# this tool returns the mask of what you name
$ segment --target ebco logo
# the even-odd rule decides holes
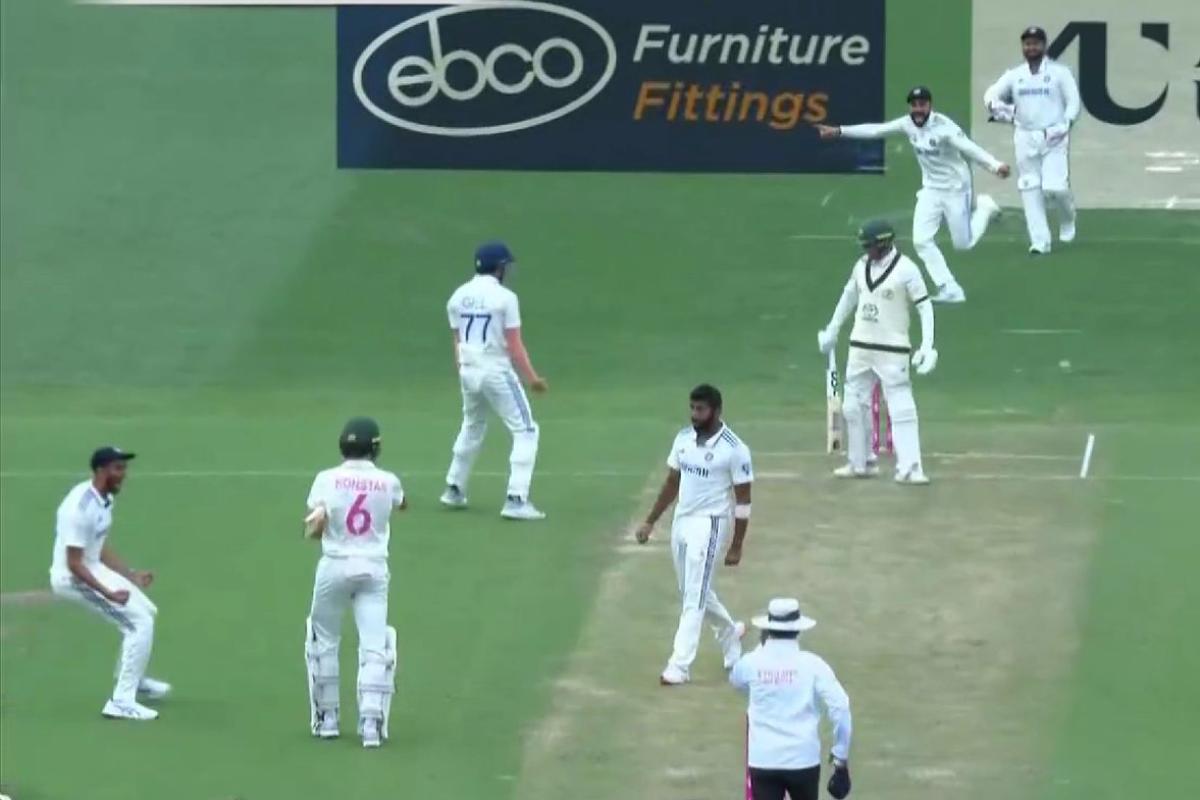
[[[386,30],[367,45],[354,65],[353,84],[357,98],[370,113],[389,125],[420,133],[452,137],[490,136],[532,128],[566,116],[594,99],[610,81],[616,68],[616,46],[610,34],[593,19],[575,10],[532,0],[501,0],[484,4],[446,7],[420,14]],[[487,38],[512,37],[521,41],[480,42]],[[469,39],[465,46],[454,49],[452,42]],[[467,14],[488,15],[464,21]],[[490,118],[495,121],[480,126],[479,120]],[[546,30],[553,23],[555,31]]]

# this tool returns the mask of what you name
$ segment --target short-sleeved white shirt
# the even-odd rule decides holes
[[[733,432],[728,426],[722,425],[721,429],[705,442],[698,444],[696,431],[690,426],[685,428],[676,436],[667,460],[668,467],[681,473],[679,493],[675,509],[675,517],[692,516],[727,516],[732,512],[733,500],[732,490],[734,486],[753,482],[753,470],[750,450]]]
[[[869,263],[869,257],[865,255],[856,262],[847,288],[857,295],[857,307],[854,324],[850,336],[851,345],[873,346],[907,352],[911,347],[909,335],[911,305],[928,300],[928,291],[920,270],[915,263],[894,248],[881,262]]]
[[[400,480],[395,474],[379,468],[370,460],[348,460],[339,466],[317,473],[306,504],[311,509],[324,505],[328,518],[322,540],[323,553],[327,556],[342,558],[351,557],[387,559],[391,513],[404,502],[404,494]]]
[[[71,489],[58,507],[56,515],[56,534],[50,575],[52,581],[66,580],[71,576],[67,563],[67,547],[83,548],[83,563],[90,568],[100,564],[100,554],[112,524],[113,499],[111,495],[103,495],[94,488],[91,481],[87,480],[78,484]]]
[[[458,331],[460,367],[507,366],[510,364],[505,333],[521,326],[519,304],[516,294],[504,286],[493,275],[478,275],[454,291],[447,305],[448,320],[451,329]]]

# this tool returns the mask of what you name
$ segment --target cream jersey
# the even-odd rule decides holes
[[[897,352],[908,352],[911,348],[909,336],[911,306],[928,300],[928,291],[920,270],[914,262],[894,248],[879,262],[871,262],[866,254],[857,261],[844,291],[856,304],[855,320],[850,335],[850,345],[872,349],[893,350]]]
[[[1033,72],[1027,62],[1007,71],[985,92],[984,101],[989,108],[996,102],[1014,105],[1014,124],[1019,129],[1040,131],[1056,125],[1072,124],[1080,114],[1081,104],[1077,85],[1069,68],[1049,58],[1044,58],[1037,72]]]
[[[840,126],[841,135],[848,138],[865,139],[882,138],[891,135],[905,135],[909,140],[922,172],[922,184],[924,188],[951,191],[970,190],[972,185],[970,161],[978,162],[994,173],[1002,163],[971,140],[955,122],[941,112],[931,112],[924,125],[918,126],[908,115],[883,123]]]
[[[736,485],[748,484],[754,481],[750,449],[727,426],[723,425],[718,432],[702,443],[698,443],[696,430],[689,425],[676,435],[667,462],[668,468],[681,472],[679,492],[674,515],[677,519],[686,516],[728,516],[732,513],[733,501],[732,489]]]
[[[56,533],[50,573],[52,581],[68,579],[71,574],[67,565],[67,547],[82,548],[84,564],[90,568],[100,564],[100,554],[111,528],[113,515],[113,496],[99,493],[89,480],[78,484],[71,489],[58,507],[56,515]]]
[[[372,461],[351,459],[336,467],[317,473],[306,503],[311,510],[323,505],[328,515],[322,542],[323,555],[340,558],[351,557],[387,559],[390,534],[390,518],[393,511],[403,504],[404,494],[399,478],[393,473],[380,469]]]
[[[519,304],[516,294],[505,287],[493,275],[478,275],[454,292],[447,305],[450,328],[458,333],[460,367],[506,367],[510,365],[505,332],[521,327]]]

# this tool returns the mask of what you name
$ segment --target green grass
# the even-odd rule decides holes
[[[115,636],[73,607],[5,604],[0,612],[0,783],[22,800],[74,797],[256,800],[322,792],[360,799],[391,790],[424,797],[517,796],[529,745],[586,630],[602,575],[620,562],[612,547],[681,418],[685,390],[701,379],[719,383],[753,447],[819,446],[821,361],[812,348],[855,255],[852,242],[790,237],[850,233],[855,219],[888,212],[904,230],[916,181],[911,157],[890,151],[887,179],[470,173],[339,173],[334,169],[332,16],[326,11],[138,11],[16,0],[3,4],[0,290],[0,580],[4,593],[44,588],[54,508],[93,445],[111,440],[141,453],[119,506],[114,544],[135,562],[157,570],[160,613],[154,669],[179,687],[152,727],[104,724],[96,713],[108,690]],[[1200,601],[1190,570],[1200,554],[1191,511],[1200,438],[1200,375],[1190,338],[1199,221],[1194,213],[1084,212],[1079,243],[1034,263],[1023,256],[1021,220],[1009,219],[973,253],[949,255],[971,302],[938,313],[939,371],[917,387],[927,449],[1080,453],[1086,431],[1099,433],[1094,481],[1075,488],[956,492],[950,479],[928,501],[991,515],[1027,505],[1051,518],[1078,501],[1095,536],[1064,678],[1012,674],[994,703],[1049,697],[1028,720],[1044,742],[1041,794],[1049,799],[1182,792],[1169,765],[1185,753],[1200,646],[1188,616]],[[392,611],[403,651],[392,743],[368,755],[347,741],[324,747],[308,739],[300,639],[316,555],[296,535],[309,474],[331,463],[339,424],[355,413],[374,413],[385,427],[384,463],[402,474],[415,504],[394,533]],[[552,514],[544,526],[507,526],[498,517],[506,438],[494,428],[467,515],[443,515],[433,506],[459,416],[442,308],[480,238],[502,234],[516,248],[527,341],[553,392],[533,402],[544,432],[534,498]],[[948,11],[940,40],[963,43],[931,63],[920,20],[892,3],[888,93],[895,112],[909,83],[945,75],[938,105],[965,120],[966,10]],[[576,796],[606,797],[620,790],[621,760],[591,762]],[[870,630],[825,640],[832,661],[874,663]],[[615,688],[634,697],[659,663],[628,663]],[[1049,338],[1002,334],[1008,328],[1075,328],[1083,333]],[[884,666],[856,677],[871,698],[892,679]],[[863,729],[855,758],[877,758],[870,727]],[[343,698],[351,699],[353,653],[346,649]],[[867,707],[883,729],[904,719]],[[815,503],[833,496],[819,483],[805,487]],[[731,584],[750,603],[760,587]],[[229,474],[166,478],[170,470]],[[647,577],[661,590],[663,563]],[[944,463],[942,477],[969,468]]]

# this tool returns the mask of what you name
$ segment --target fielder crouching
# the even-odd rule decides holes
[[[893,247],[894,229],[885,221],[871,221],[859,231],[859,242],[867,253],[856,262],[828,326],[817,333],[819,350],[826,355],[836,346],[839,329],[852,312],[855,316],[845,373],[843,410],[846,427],[848,464],[834,471],[837,477],[872,477],[879,469],[868,461],[870,446],[869,404],[876,377],[881,384],[891,420],[896,461],[895,481],[905,484],[929,484],[922,465],[917,412],[909,369],[911,346],[909,338],[910,306],[917,308],[922,330],[921,345],[911,357],[911,364],[918,374],[927,375],[937,364],[938,354],[934,347],[934,315],[925,283],[917,265]]]
[[[793,800],[818,800],[822,741],[819,729],[823,709],[833,727],[834,742],[830,750],[833,773],[828,783],[829,794],[840,800],[850,794],[851,784],[848,762],[852,725],[849,698],[830,666],[820,657],[799,647],[799,634],[814,627],[816,621],[802,614],[799,601],[791,598],[771,599],[766,614],[752,619],[753,624],[764,632],[761,646],[740,658],[730,672],[730,684],[749,695],[747,757],[749,793],[752,800],[783,800],[785,794]]]

